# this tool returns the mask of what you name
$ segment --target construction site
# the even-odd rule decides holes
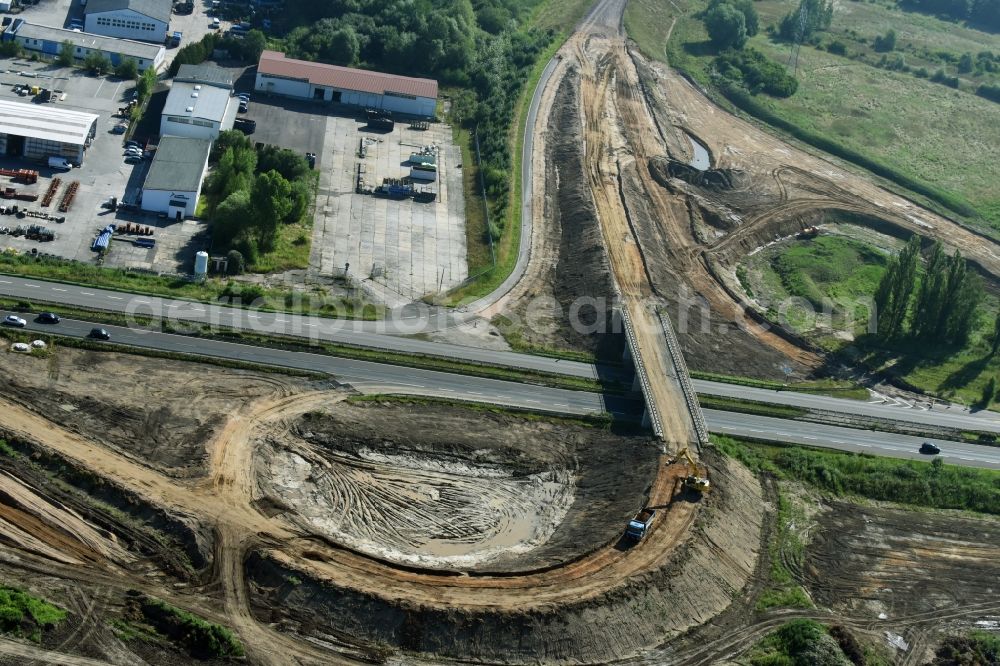
[[[531,256],[523,279],[483,315],[521,313],[541,294],[565,306],[581,296],[615,299],[626,340],[575,331],[553,316],[532,342],[595,351],[623,343],[636,366],[649,428],[545,417],[427,398],[388,396],[377,385],[355,386],[310,374],[283,374],[54,344],[43,354],[7,354],[0,369],[0,579],[65,608],[68,618],[36,643],[0,638],[3,663],[188,664],[193,654],[147,630],[152,599],[232,630],[251,664],[677,664],[687,666],[733,663],[763,636],[793,617],[837,622],[863,643],[882,646],[896,664],[924,664],[934,655],[931,628],[998,621],[1000,562],[996,520],[957,512],[915,512],[800,492],[801,521],[780,525],[777,482],[711,447],[685,366],[760,377],[807,376],[824,365],[824,355],[806,341],[767,323],[735,275],[737,267],[755,249],[818,224],[829,210],[851,215],[852,223],[902,238],[914,232],[959,248],[989,277],[1000,271],[993,244],[860,176],[781,140],[719,108],[681,75],[634,52],[621,28],[625,0],[600,0],[559,52],[541,95],[534,136]],[[777,560],[802,589],[809,606],[767,609],[758,605]],[[788,528],[800,533],[802,548],[786,551],[775,535]]]

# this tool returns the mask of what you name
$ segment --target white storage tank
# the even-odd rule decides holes
[[[198,251],[195,257],[194,274],[196,278],[203,278],[207,275],[209,256],[207,252],[203,251]]]

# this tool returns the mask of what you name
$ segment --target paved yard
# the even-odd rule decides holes
[[[154,249],[134,248],[127,239],[116,239],[106,259],[106,265],[135,267],[160,272],[189,272],[193,265],[193,256],[203,243],[200,237],[205,225],[189,221],[178,223],[141,213],[111,213],[101,208],[101,203],[112,196],[133,201],[144,179],[147,164],[129,165],[122,160],[122,137],[109,132],[118,120],[113,117],[134,82],[86,75],[79,70],[21,60],[0,60],[0,99],[13,99],[25,104],[27,114],[34,105],[28,97],[22,98],[10,92],[13,84],[30,82],[64,91],[67,99],[49,105],[99,114],[96,138],[86,152],[83,166],[68,172],[57,172],[45,166],[14,158],[0,158],[0,166],[7,168],[30,168],[40,170],[41,177],[36,185],[9,184],[19,189],[44,195],[52,177],[60,177],[62,183],[52,206],[42,209],[40,200],[34,203],[6,201],[0,203],[20,205],[36,211],[46,211],[67,217],[65,223],[43,222],[29,218],[0,217],[0,226],[10,227],[38,223],[50,228],[56,235],[54,242],[42,243],[0,234],[0,248],[14,248],[23,252],[37,251],[79,261],[94,262],[95,256],[90,248],[97,231],[110,223],[138,222],[156,228]],[[81,183],[71,210],[64,214],[57,212],[58,200],[73,179]]]
[[[347,263],[352,277],[369,281],[388,303],[396,305],[453,287],[468,277],[460,150],[451,140],[451,127],[433,123],[427,131],[410,129],[405,121],[397,122],[393,133],[369,133],[358,109],[325,106],[254,94],[247,116],[258,122],[253,140],[302,152],[315,152],[321,176],[315,211],[311,271],[326,276],[342,274]],[[408,198],[400,201],[354,193],[358,166],[362,164],[368,185],[379,185],[384,177],[403,178],[409,175],[408,156],[426,146],[437,147],[439,180],[432,184],[439,196],[433,203],[418,203]],[[367,139],[366,157],[359,157],[360,141]],[[245,80],[236,87],[246,88]]]

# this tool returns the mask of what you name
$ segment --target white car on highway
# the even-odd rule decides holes
[[[13,315],[9,315],[4,318],[3,323],[4,325],[22,328],[27,324],[26,320],[17,316]]]

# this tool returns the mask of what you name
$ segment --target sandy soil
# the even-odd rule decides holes
[[[341,405],[329,407],[324,414],[308,414],[285,429],[267,435],[259,468],[261,492],[288,507],[286,517],[294,515],[309,528],[339,543],[386,560],[427,568],[512,570],[550,565],[576,556],[593,546],[617,538],[621,525],[642,501],[645,482],[655,474],[658,446],[643,438],[620,438],[596,429],[556,427],[488,414],[475,425],[449,407],[429,406],[419,410],[397,406]]]
[[[0,394],[69,429],[123,454],[133,461],[178,478],[200,477],[206,473],[207,454],[205,445],[218,431],[229,414],[261,397],[279,394],[308,385],[306,381],[286,376],[234,371],[219,371],[214,367],[139,356],[118,355],[54,346],[48,359],[5,353],[0,367]]]

